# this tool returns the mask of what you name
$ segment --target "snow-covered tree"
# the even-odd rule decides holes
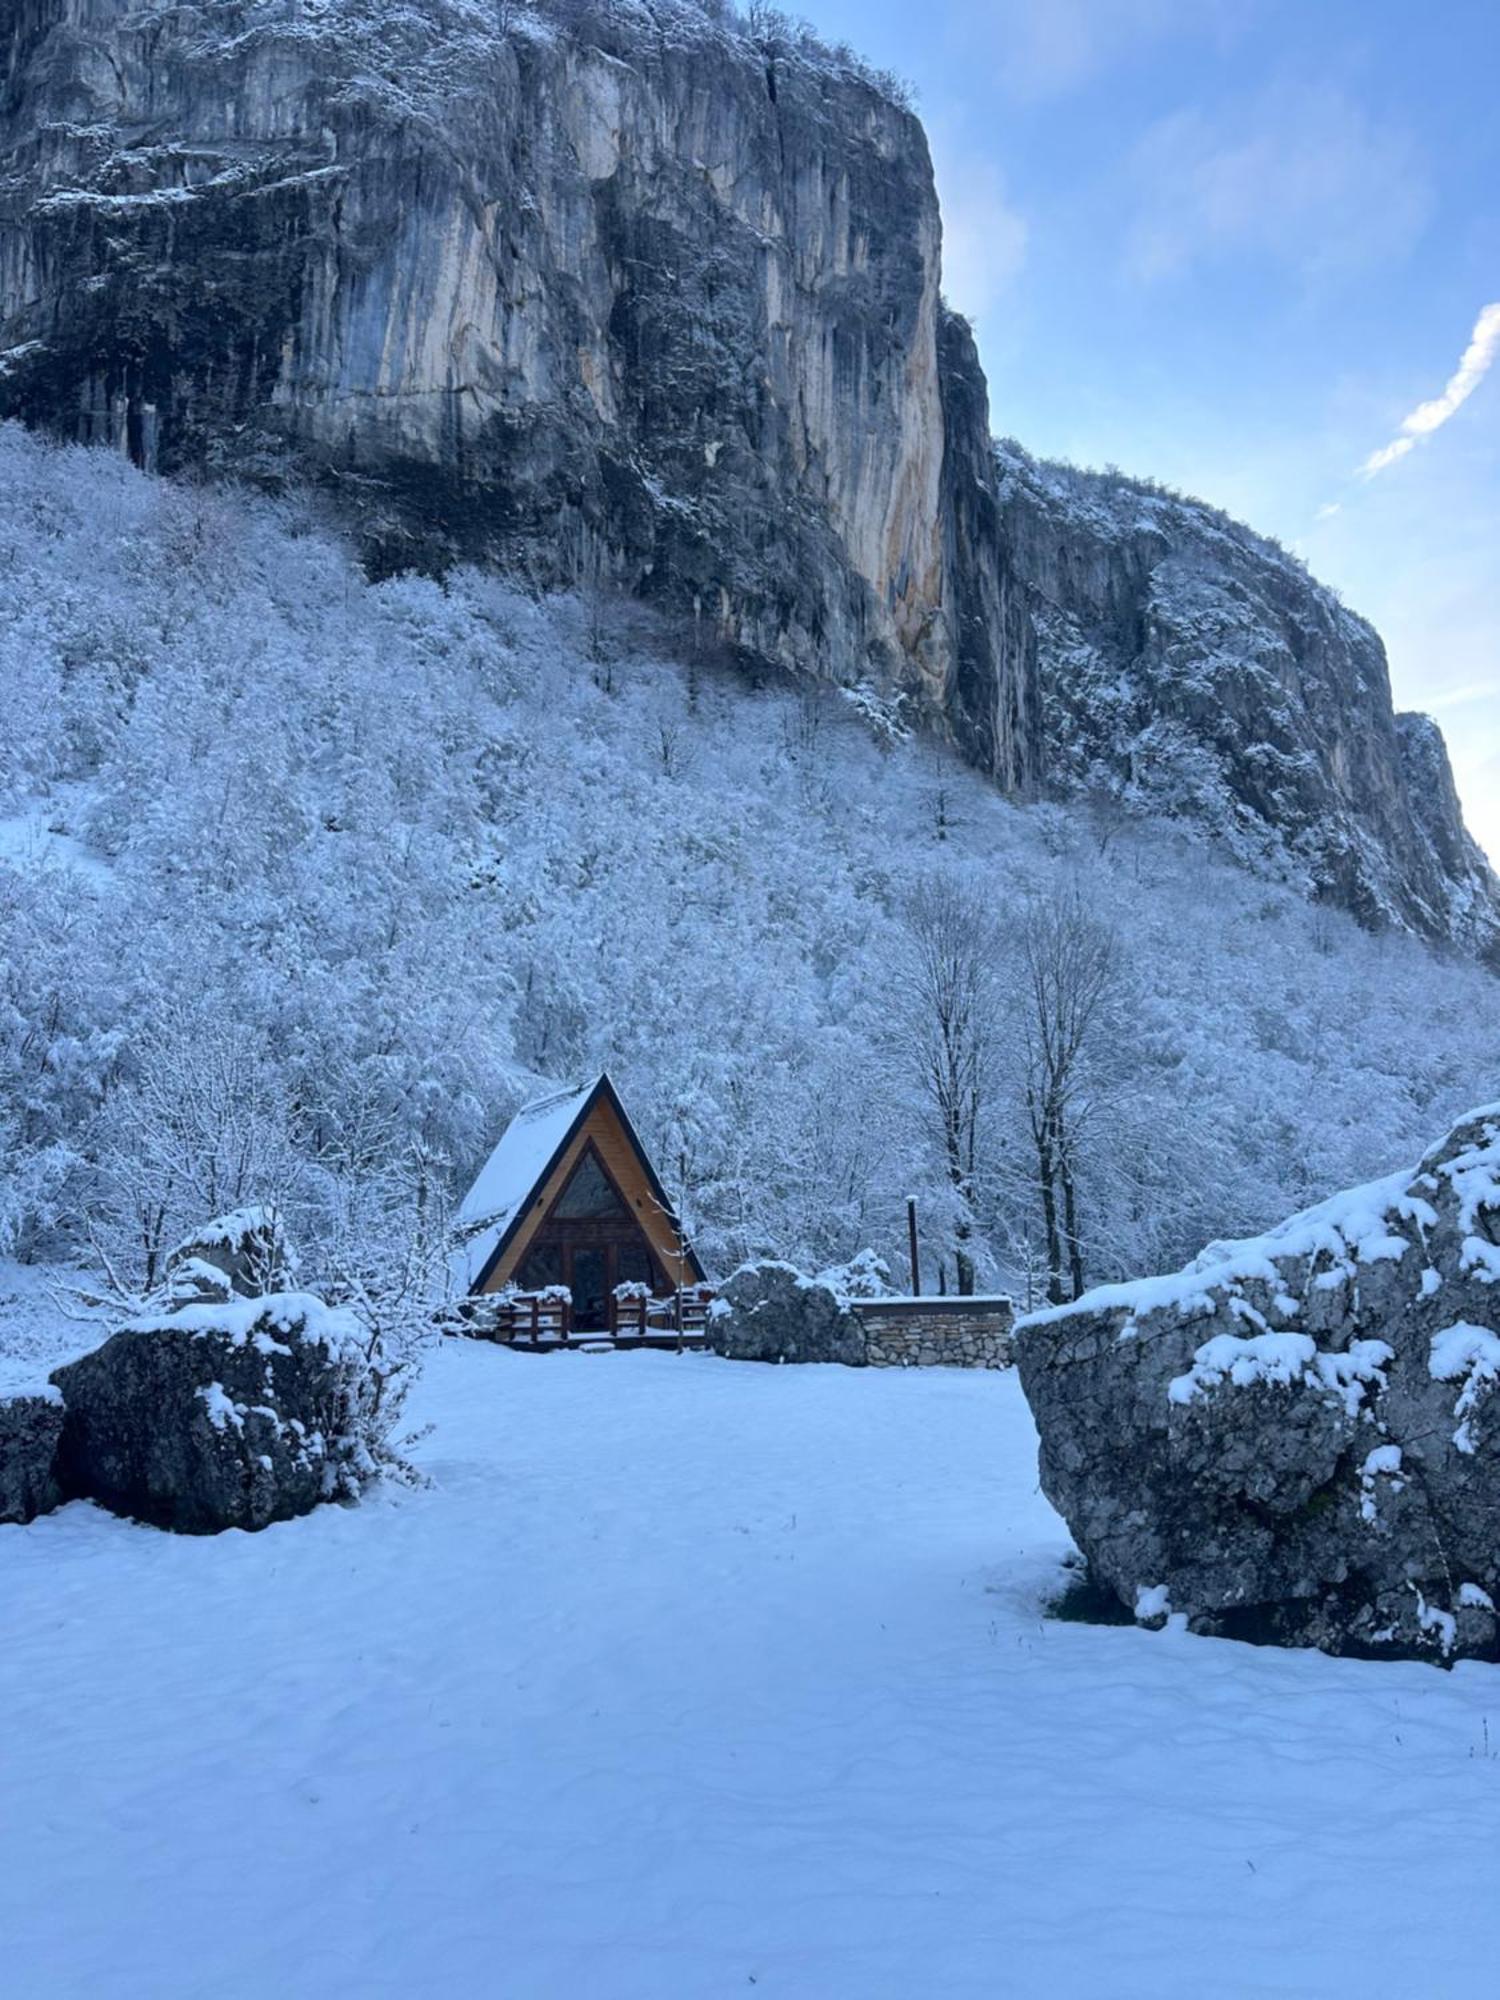
[[[703,649],[687,671],[638,607],[536,599],[489,575],[370,582],[307,505],[149,480],[111,453],[63,449],[0,427],[0,1252],[93,1260],[92,1238],[135,1288],[202,1216],[238,1201],[283,1203],[316,1282],[398,1299],[436,1280],[429,1227],[525,1097],[605,1066],[615,1075],[711,1270],[770,1253],[822,1270],[869,1247],[904,1269],[906,1199],[915,1196],[952,1282],[957,1228],[978,1282],[1041,1287],[1048,1258],[1016,979],[1029,911],[1074,894],[1116,931],[1128,986],[1087,1088],[1107,1108],[1070,1141],[1074,1223],[1058,1183],[1064,1281],[1073,1240],[1089,1281],[1177,1263],[1213,1235],[1257,1229],[1297,1204],[1406,1159],[1448,1115],[1499,1093],[1496,981],[1483,971],[1307,906],[1296,884],[1229,865],[1179,828],[1137,816],[1102,833],[1086,805],[1017,806],[906,725],[874,692],[748,685]],[[914,1000],[911,909],[976,902],[996,940],[987,1075],[974,1122],[959,1111],[957,1184],[934,1099],[904,1048]],[[608,617],[613,689],[597,685],[589,629]]]

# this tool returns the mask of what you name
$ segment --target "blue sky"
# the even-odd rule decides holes
[[[1500,0],[1002,0],[806,0],[814,25],[913,80],[933,148],[945,211],[946,290],[976,322],[990,382],[993,426],[1040,452],[1156,476],[1217,503],[1294,547],[1386,637],[1398,705],[1429,710],[1445,727],[1472,830],[1500,856],[1500,314],[1492,315],[1453,394],[1440,403],[1487,305],[1500,301]],[[1410,441],[1373,473],[1360,470],[1397,439]]]

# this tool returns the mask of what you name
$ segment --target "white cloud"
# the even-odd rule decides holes
[[[1137,206],[1126,236],[1127,266],[1145,281],[1171,276],[1203,260],[1263,256],[1290,266],[1311,279],[1399,261],[1425,224],[1429,203],[1425,174],[1407,142],[1334,86],[1275,86],[1211,114],[1194,108],[1168,116],[1149,129],[1133,156]]]
[[[1500,678],[1462,684],[1452,689],[1434,694],[1428,694],[1425,698],[1425,707],[1434,713],[1473,702],[1500,701]]]
[[[1500,351],[1500,301],[1486,305],[1478,316],[1468,346],[1441,394],[1418,405],[1403,419],[1393,440],[1370,455],[1361,468],[1362,474],[1369,479],[1409,453],[1422,438],[1431,434],[1448,421],[1480,384]]]
[[[1015,95],[1035,99],[1058,96],[1081,87],[1126,58],[1139,55],[1162,40],[1184,37],[1222,41],[1233,34],[1252,9],[1255,0],[962,0],[952,14],[950,36],[959,53],[982,49],[993,63],[1000,82]]]
[[[943,290],[951,304],[981,324],[1007,290],[1025,262],[1029,233],[1027,221],[1010,203],[1001,170],[988,158],[945,146],[940,135],[934,135],[934,153],[943,225]]]

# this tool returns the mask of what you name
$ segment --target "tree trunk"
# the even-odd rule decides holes
[[[1065,1146],[1059,1146],[1060,1175],[1064,1199],[1064,1227],[1066,1236],[1070,1278],[1073,1298],[1078,1299],[1086,1290],[1078,1227],[1076,1190],[1073,1174]]]
[[[976,1272],[973,1258],[964,1246],[971,1234],[971,1226],[964,1220],[956,1232],[955,1256],[956,1272],[956,1288],[959,1295],[970,1296],[974,1294]]]
[[[973,1295],[975,1280],[975,1264],[967,1245],[972,1241],[973,1225],[969,1208],[971,1179],[964,1166],[963,1135],[956,1118],[949,1117],[945,1134],[945,1147],[950,1182],[961,1206],[954,1230],[954,1246],[956,1277],[956,1291],[961,1295]]]
[[[1047,1300],[1050,1305],[1064,1303],[1062,1273],[1062,1252],[1058,1222],[1051,1126],[1051,1112],[1045,1114],[1036,1129],[1039,1185],[1043,1209],[1046,1244],[1047,1284]]]

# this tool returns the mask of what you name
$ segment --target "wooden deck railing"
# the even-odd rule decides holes
[[[705,1333],[708,1309],[713,1297],[712,1288],[706,1285],[686,1286],[665,1297],[652,1297],[643,1286],[621,1286],[612,1297],[609,1334],[617,1345],[646,1344],[701,1344]]]
[[[576,1327],[570,1294],[561,1286],[535,1292],[503,1292],[475,1297],[462,1302],[456,1329],[471,1337],[524,1349],[546,1349],[599,1340],[621,1347],[685,1348],[703,1345],[709,1306],[715,1294],[708,1285],[694,1285],[661,1297],[649,1296],[644,1287],[622,1286],[610,1301],[607,1327]]]
[[[561,1287],[528,1293],[510,1292],[483,1295],[464,1302],[465,1331],[473,1337],[488,1339],[504,1345],[555,1346],[566,1344],[572,1332],[571,1295]]]

